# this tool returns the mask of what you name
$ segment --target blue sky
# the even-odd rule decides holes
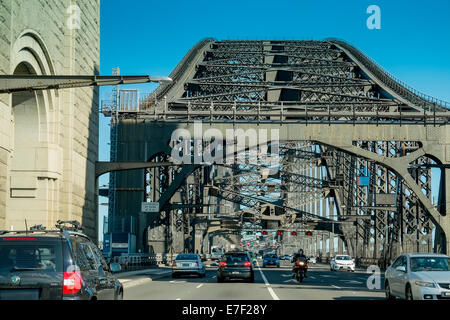
[[[267,0],[249,1],[240,0],[204,1],[102,0],[101,5],[101,75],[110,75],[113,67],[120,67],[122,75],[168,75],[193,45],[203,38],[212,37],[219,40],[306,39],[321,40],[330,37],[342,38],[357,47],[395,76],[414,88],[443,100],[450,101],[450,0],[420,1],[333,1]],[[109,120],[100,115],[100,160],[109,160]],[[378,5],[381,10],[381,30],[369,30],[365,24],[369,16],[366,11],[370,5]],[[156,86],[147,84],[128,87],[140,89],[142,93],[150,93]],[[101,99],[109,99],[111,88],[101,88]],[[100,185],[108,183],[105,175],[100,181]],[[101,206],[101,213],[106,213],[106,206]],[[100,203],[107,201],[101,197]]]

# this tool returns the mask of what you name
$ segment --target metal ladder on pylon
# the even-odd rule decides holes
[[[120,94],[119,85],[113,86],[112,95],[113,97],[111,115],[110,138],[110,162],[117,162],[118,135],[120,98],[119,95]],[[114,229],[115,224],[114,221],[115,202],[116,192],[116,172],[110,172],[109,195],[109,207],[108,209],[109,225],[111,229]],[[116,76],[120,75],[120,68],[113,68],[112,74]],[[107,230],[111,232],[115,230]]]

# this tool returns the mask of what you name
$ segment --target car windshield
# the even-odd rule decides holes
[[[240,263],[247,262],[248,260],[248,256],[244,254],[231,254],[229,255],[225,255],[226,261],[226,262],[231,264],[232,263]]]
[[[62,272],[62,251],[60,241],[41,241],[37,240],[33,241],[6,241],[0,241],[0,273],[19,271],[33,271]]]
[[[352,259],[348,256],[338,256],[337,255],[336,260],[350,260]]]
[[[450,271],[450,259],[446,257],[413,257],[410,262],[411,266],[411,272],[432,271]]]
[[[181,254],[177,256],[175,260],[198,260],[198,256],[193,254]]]

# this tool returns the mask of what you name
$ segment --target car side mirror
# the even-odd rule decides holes
[[[403,266],[399,266],[395,269],[398,271],[405,272],[406,274],[406,268]]]
[[[117,263],[111,263],[110,268],[112,273],[116,273],[121,271],[121,265]]]

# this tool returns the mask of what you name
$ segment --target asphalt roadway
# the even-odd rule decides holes
[[[372,281],[374,275],[366,273],[366,270],[360,269],[353,272],[342,271],[334,272],[330,271],[329,265],[323,264],[309,265],[308,277],[300,284],[292,278],[290,263],[283,261],[280,268],[274,267],[261,268],[258,264],[255,268],[255,283],[247,283],[236,280],[223,283],[217,283],[217,264],[208,264],[206,277],[200,278],[193,276],[188,276],[172,279],[171,274],[167,273],[163,277],[127,288],[124,292],[124,300],[385,300],[384,289],[384,273],[379,273],[381,288],[369,289],[367,283],[377,283]]]

